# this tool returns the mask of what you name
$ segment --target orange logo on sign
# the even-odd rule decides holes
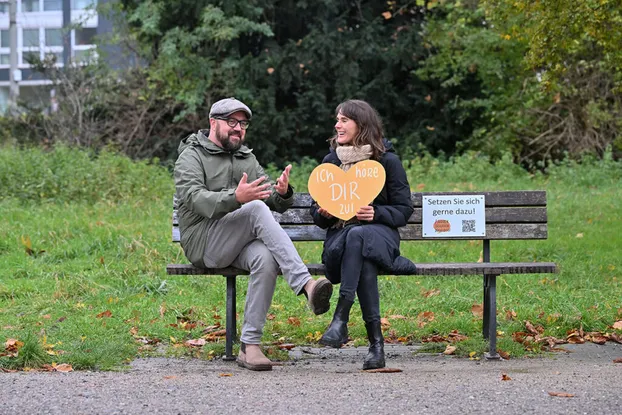
[[[445,232],[449,232],[451,228],[450,223],[448,220],[443,219],[439,219],[434,222],[433,227],[436,232],[440,233]]]
[[[308,181],[308,188],[311,195],[318,204],[332,215],[340,219],[347,220],[355,216],[360,207],[370,204],[382,190],[386,177],[386,173],[383,167],[378,161],[366,160],[355,164],[346,172],[337,166],[329,163],[324,163],[316,167],[312,172]]]

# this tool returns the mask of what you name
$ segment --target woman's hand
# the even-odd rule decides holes
[[[359,221],[372,221],[374,218],[374,210],[373,206],[369,205],[368,206],[364,206],[360,208],[358,212],[357,211],[356,216]]]
[[[319,207],[317,211],[320,214],[324,217],[328,219],[330,219],[334,217],[326,210],[320,207]]]

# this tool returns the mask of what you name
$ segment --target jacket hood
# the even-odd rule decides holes
[[[205,129],[192,134],[181,140],[181,141],[178,147],[178,154],[180,154],[187,148],[193,146],[198,146],[202,147],[212,154],[229,153],[228,151],[218,146],[208,139],[209,130]],[[253,151],[244,145],[242,145],[239,149],[234,152],[234,155],[238,157],[248,157]]]
[[[395,153],[395,150],[392,143],[389,140],[385,138],[383,138],[383,141],[386,151],[389,152]]]

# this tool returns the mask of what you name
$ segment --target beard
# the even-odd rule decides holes
[[[241,134],[233,130],[228,133],[223,133],[221,129],[220,130],[220,125],[217,125],[215,133],[216,133],[216,138],[221,145],[224,150],[231,152],[235,152],[240,148],[244,141]],[[232,142],[232,137],[237,139],[236,143]]]

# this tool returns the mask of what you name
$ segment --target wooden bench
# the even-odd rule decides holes
[[[554,262],[525,262],[499,263],[491,262],[490,240],[515,240],[546,239],[548,235],[546,191],[496,191],[494,192],[452,192],[412,193],[412,199],[415,210],[405,227],[400,228],[402,241],[431,240],[422,236],[422,196],[448,195],[452,196],[469,195],[485,195],[486,235],[481,237],[450,238],[453,239],[482,240],[483,248],[483,262],[465,263],[416,263],[416,275],[422,276],[483,275],[483,337],[489,340],[489,351],[485,357],[489,359],[500,359],[496,349],[496,277],[503,274],[524,274],[555,273],[559,270]],[[171,275],[223,275],[226,279],[226,333],[225,360],[233,360],[233,343],[237,340],[236,331],[236,276],[241,275],[249,275],[247,271],[231,267],[214,269],[200,269],[188,264],[168,264],[167,273]],[[324,241],[325,231],[314,225],[309,210],[312,200],[308,193],[296,193],[294,205],[283,214],[274,213],[275,217],[293,241]],[[179,242],[180,236],[176,211],[174,206],[172,235],[174,242]],[[307,264],[309,271],[312,275],[324,275],[324,266],[320,264]]]

